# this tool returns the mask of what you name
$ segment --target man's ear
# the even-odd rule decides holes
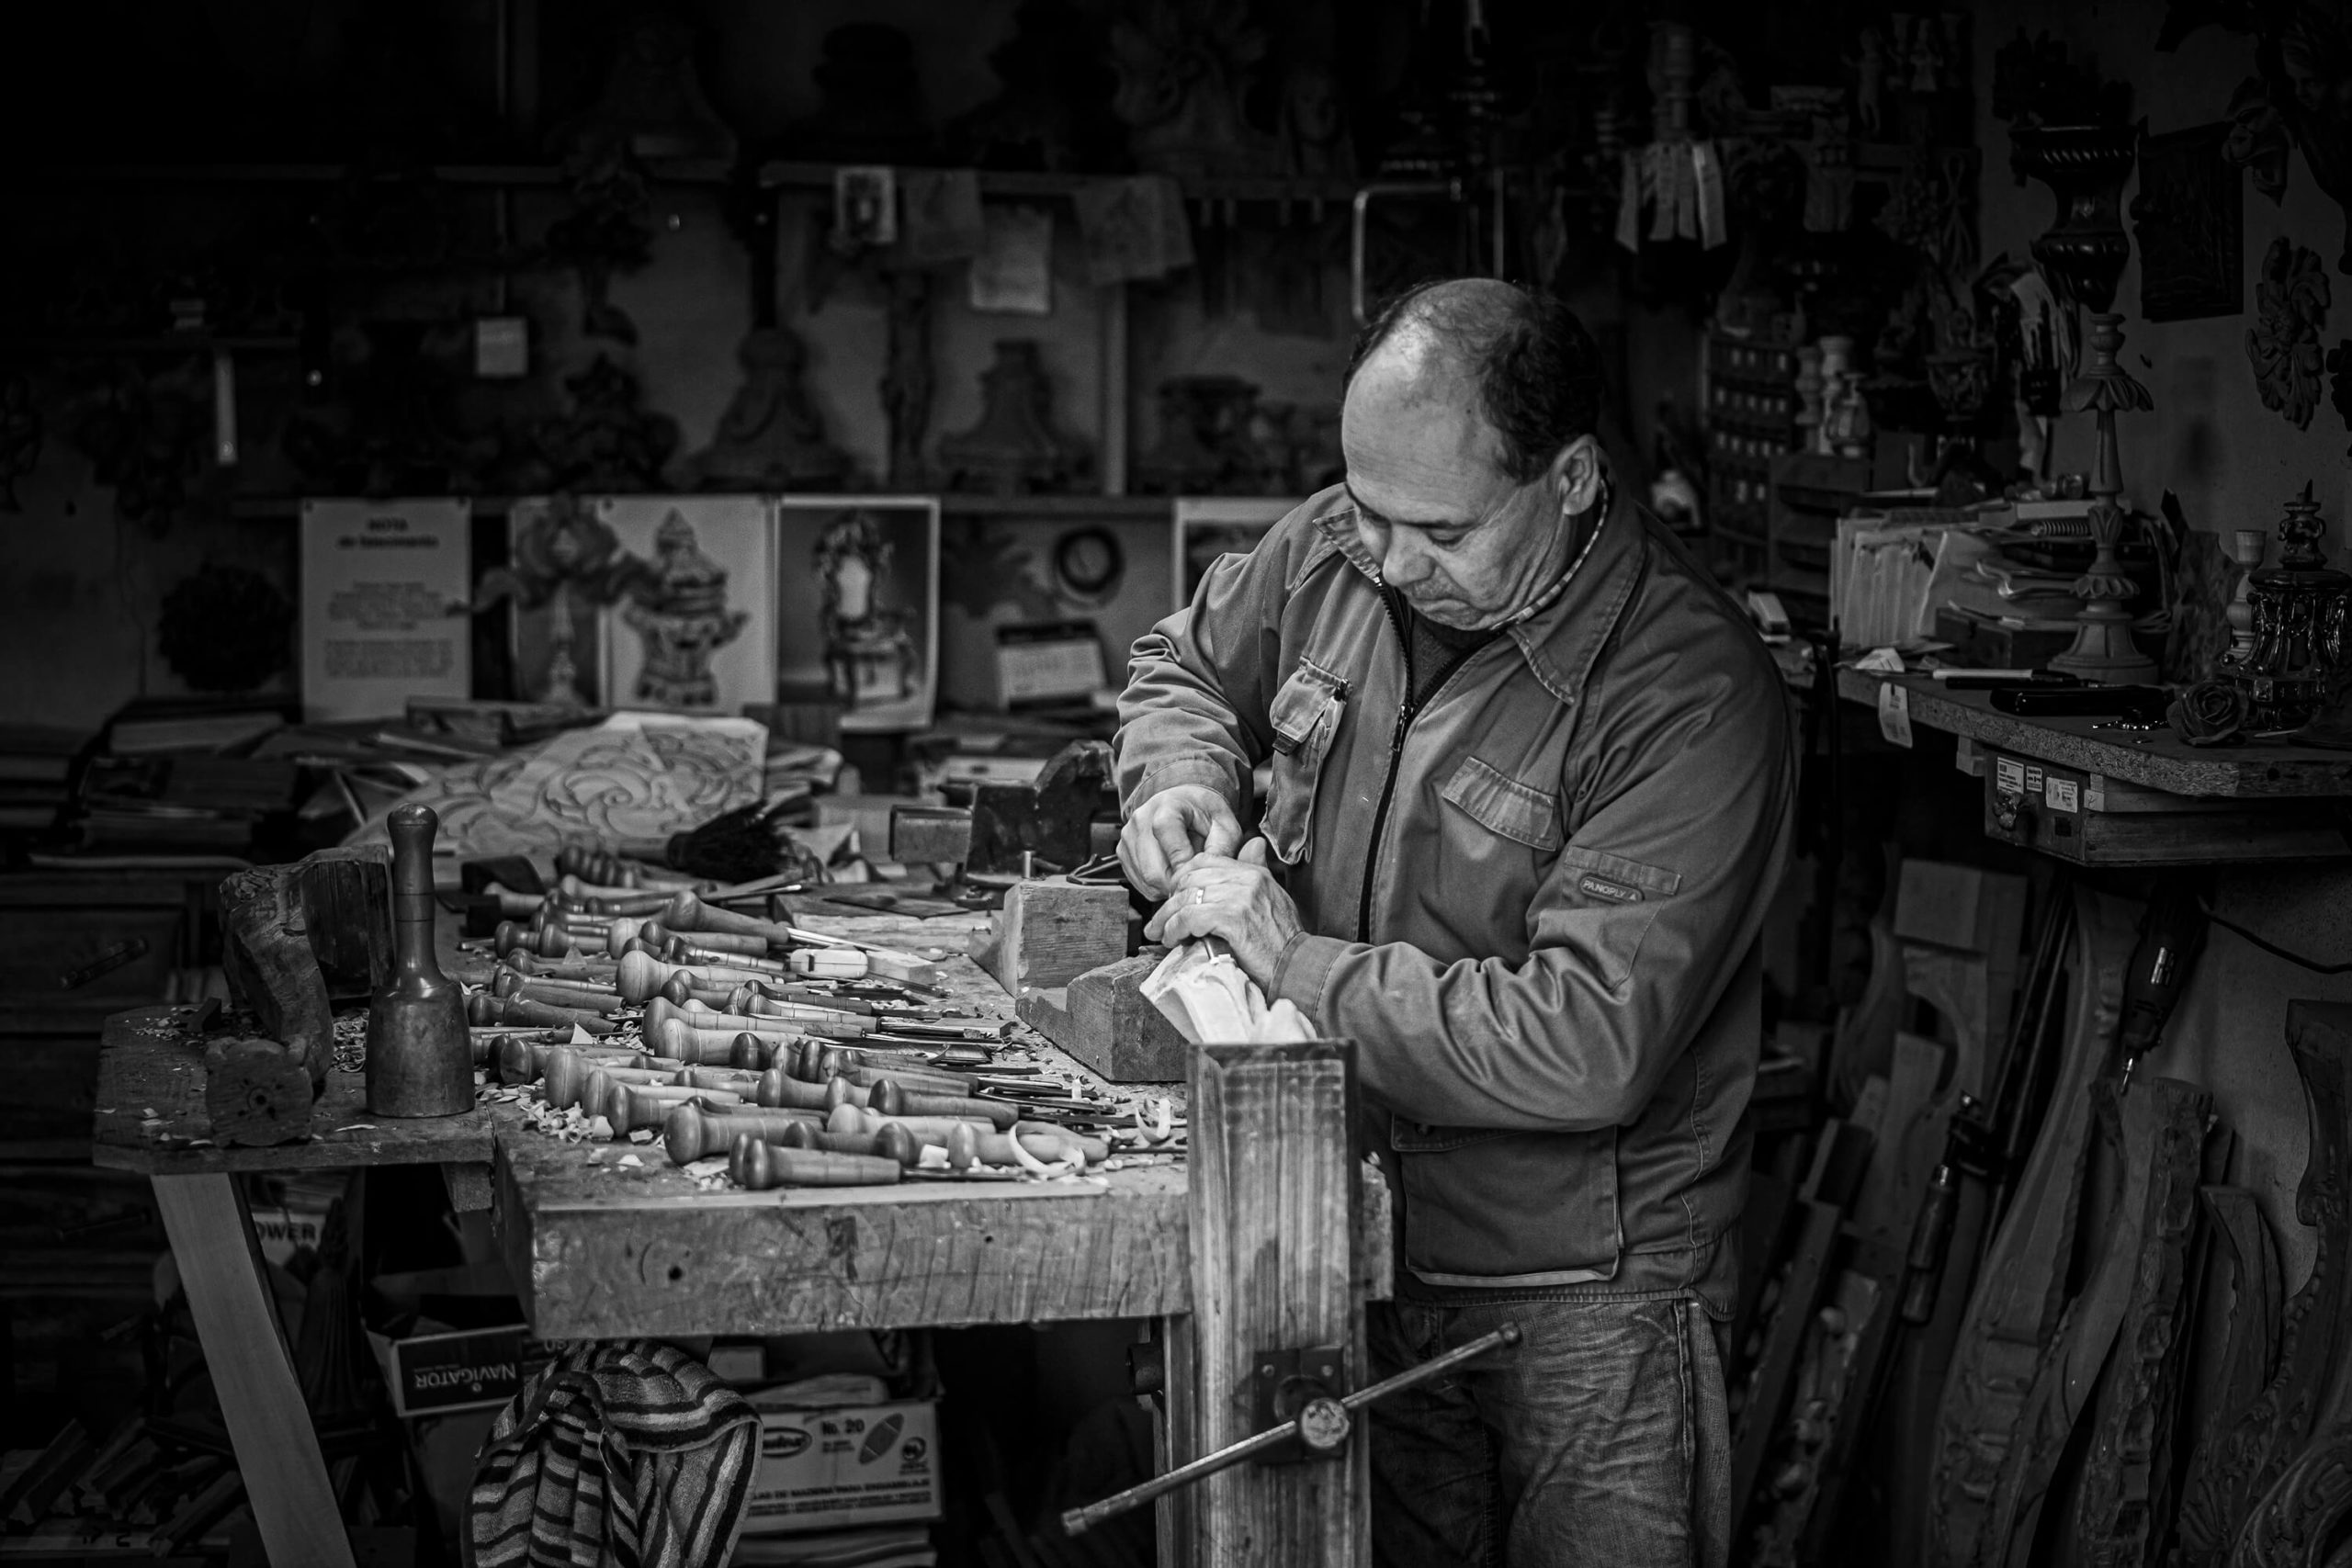
[[[1562,515],[1574,516],[1588,511],[1598,502],[1605,485],[1604,459],[1598,440],[1588,433],[1566,445],[1554,459],[1546,478]]]

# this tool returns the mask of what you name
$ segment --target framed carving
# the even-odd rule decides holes
[[[2156,322],[2239,314],[2244,309],[2242,175],[2223,153],[2232,127],[2225,121],[2154,136],[2146,133],[2143,125],[2140,152],[2140,189],[2132,205],[2142,266],[2141,315]]]

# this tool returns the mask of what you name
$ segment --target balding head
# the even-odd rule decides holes
[[[1567,444],[1595,430],[1599,408],[1598,347],[1573,311],[1555,297],[1489,278],[1459,278],[1422,284],[1394,298],[1366,324],[1349,364],[1350,396],[1364,379],[1365,390],[1474,409],[1491,429],[1494,458],[1512,480],[1525,482],[1540,476]]]

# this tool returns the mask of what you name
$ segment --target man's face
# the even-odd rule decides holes
[[[1498,465],[1499,440],[1479,408],[1475,389],[1463,378],[1432,367],[1427,355],[1384,347],[1357,370],[1343,402],[1341,434],[1349,491],[1356,502],[1358,536],[1391,584],[1421,616],[1463,630],[1496,626],[1535,598],[1558,565],[1553,548],[1565,512],[1589,502],[1566,457],[1532,481],[1517,482]],[[1569,448],[1586,455],[1577,473],[1592,472],[1589,437]]]

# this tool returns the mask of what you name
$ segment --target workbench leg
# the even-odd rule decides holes
[[[230,1174],[153,1177],[154,1193],[266,1555],[275,1568],[352,1568],[355,1559],[277,1314],[245,1205]]]
[[[1200,1452],[1195,1421],[1197,1368],[1191,1314],[1177,1314],[1158,1318],[1155,1330],[1162,1349],[1164,1378],[1160,1417],[1155,1424],[1155,1473],[1163,1473],[1188,1461]],[[1198,1488],[1184,1488],[1161,1498],[1156,1505],[1157,1560],[1162,1568],[1193,1568],[1197,1536],[1195,1509],[1200,1495]]]

